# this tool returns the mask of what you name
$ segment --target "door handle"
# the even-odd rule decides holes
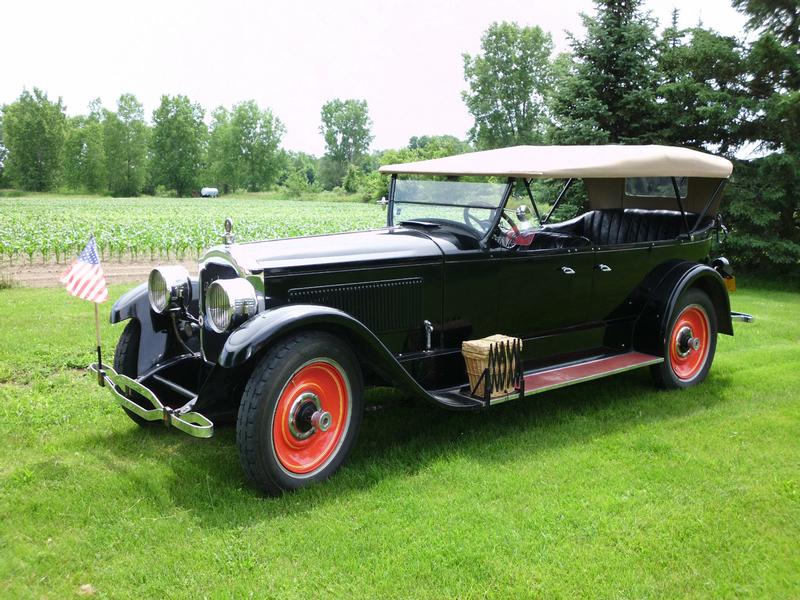
[[[562,266],[561,269],[562,273],[568,275],[573,275],[575,274],[575,270],[571,268],[566,266]]]
[[[602,272],[611,272],[612,268],[610,266],[601,263],[601,264],[596,265],[596,268]]]

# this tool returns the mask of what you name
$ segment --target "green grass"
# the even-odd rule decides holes
[[[359,442],[348,464],[328,483],[276,499],[262,498],[245,484],[239,467],[233,429],[223,429],[209,441],[193,440],[171,429],[139,430],[82,369],[93,359],[92,307],[58,290],[0,290],[0,596],[11,598],[72,597],[87,583],[99,597],[304,597],[416,597],[797,598],[800,591],[800,293],[752,287],[741,281],[732,308],[756,314],[754,325],[736,324],[736,338],[720,337],[717,357],[708,382],[686,392],[667,393],[653,390],[646,369],[470,414],[448,413],[387,390],[372,391]],[[121,328],[103,325],[107,357]]]
[[[373,204],[344,202],[336,195],[321,194],[322,201],[289,200],[277,198],[275,192],[234,197],[208,198],[121,198],[41,195],[0,199],[0,259],[31,262],[47,261],[70,262],[85,244],[93,232],[104,258],[117,257],[138,258],[198,256],[207,247],[219,243],[224,219],[230,216],[234,221],[234,231],[239,242],[380,227],[386,223],[386,213]]]

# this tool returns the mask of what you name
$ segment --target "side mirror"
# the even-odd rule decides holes
[[[383,197],[375,203],[379,204],[385,211],[388,204],[386,197]]]

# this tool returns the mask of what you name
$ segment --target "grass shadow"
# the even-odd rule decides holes
[[[646,371],[640,370],[503,404],[486,411],[455,413],[407,397],[392,389],[381,389],[368,392],[368,405],[358,442],[346,466],[328,482],[276,498],[268,498],[249,487],[239,466],[234,427],[221,427],[211,440],[195,440],[163,427],[141,429],[133,427],[124,431],[93,435],[85,440],[85,449],[128,477],[137,494],[167,500],[170,504],[196,515],[205,528],[236,528],[283,516],[296,515],[371,489],[389,479],[413,477],[434,461],[460,456],[490,469],[524,455],[528,459],[560,447],[583,443],[641,425],[654,425],[710,408],[722,401],[731,383],[728,377],[712,375],[703,385],[679,392],[666,392],[654,389]],[[162,475],[154,479],[138,464],[138,460],[161,465]]]

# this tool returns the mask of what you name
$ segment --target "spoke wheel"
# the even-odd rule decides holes
[[[713,304],[707,294],[701,290],[694,288],[689,290],[679,298],[667,328],[664,341],[664,362],[651,367],[651,372],[657,385],[666,389],[673,389],[690,387],[704,380],[710,369],[716,349],[717,327],[716,314]]]

